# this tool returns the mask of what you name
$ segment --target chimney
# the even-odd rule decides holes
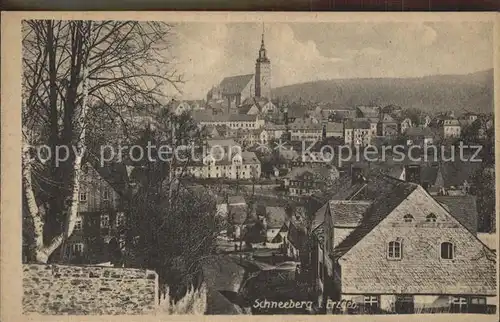
[[[409,182],[415,183],[420,185],[421,183],[421,166],[417,164],[407,164],[409,165],[405,165],[405,173],[406,181]]]

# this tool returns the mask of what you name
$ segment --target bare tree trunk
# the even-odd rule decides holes
[[[28,218],[27,227],[32,239],[32,243],[30,243],[30,249],[34,256],[36,261],[44,263],[48,260],[48,256],[44,249],[43,234],[44,223],[42,215],[36,201],[32,183],[32,169],[29,145],[24,142],[22,150],[22,189],[23,191],[28,213]]]
[[[27,205],[28,215],[30,219],[28,222],[28,229],[34,241],[32,248],[36,262],[41,263],[46,263],[50,255],[67,240],[73,231],[78,213],[81,164],[85,148],[85,122],[88,109],[88,79],[87,74],[88,68],[86,60],[83,61],[83,101],[81,106],[81,110],[76,121],[76,129],[79,134],[74,149],[75,154],[72,165],[72,169],[73,175],[69,186],[71,191],[67,204],[68,209],[65,221],[65,226],[62,232],[53,238],[48,245],[44,245],[43,237],[44,223],[44,219],[36,202],[35,196],[32,183],[32,162],[30,154],[30,147],[25,141],[23,145],[22,166],[22,180],[24,196]],[[83,31],[80,25],[80,35],[84,40],[87,35],[83,35]],[[89,24],[89,32],[91,29],[91,21]]]
[[[87,54],[87,56],[83,58],[82,65],[82,87],[83,97],[80,112],[77,116],[75,133],[78,135],[74,149],[75,154],[72,166],[72,180],[70,185],[71,193],[67,201],[68,207],[63,234],[59,235],[62,237],[60,244],[64,244],[61,250],[61,258],[63,258],[65,242],[72,234],[78,214],[81,171],[81,165],[86,146],[85,147],[86,131],[86,119],[88,111],[88,71],[90,67],[88,65],[88,58],[91,54]],[[83,28],[83,23],[78,26],[78,33],[82,39],[82,42],[92,37],[92,21],[88,21],[88,34]],[[57,245],[51,252],[55,251],[59,245]]]

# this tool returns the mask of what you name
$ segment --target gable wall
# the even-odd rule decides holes
[[[88,171],[82,175],[80,187],[80,191],[85,190],[87,193],[87,201],[80,201],[78,211],[81,212],[93,212],[111,208],[115,209],[118,205],[118,195],[107,181],[103,179],[100,175],[92,166],[88,166]],[[103,200],[103,193],[104,189],[108,189],[109,193],[109,200],[107,201]]]
[[[484,255],[492,255],[479,240],[463,227],[419,186],[414,192],[397,207],[386,218],[347,253],[340,260],[342,272],[342,293],[372,293],[442,294],[473,294],[494,295],[496,288],[496,264]],[[387,260],[387,243],[397,238],[402,239],[402,260]],[[440,243],[447,241],[452,242],[456,247],[455,260],[440,259]],[[431,212],[435,213],[438,218],[436,223],[425,223],[425,216]],[[411,223],[404,223],[403,216],[408,213],[412,214],[416,220]]]

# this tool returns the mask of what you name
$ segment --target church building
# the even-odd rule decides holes
[[[263,98],[270,99],[271,95],[271,63],[267,55],[264,40],[264,34],[262,34],[261,44],[256,62],[254,74],[238,75],[224,78],[218,86],[214,86],[207,94],[207,101],[223,101],[229,110],[239,107],[247,98]]]

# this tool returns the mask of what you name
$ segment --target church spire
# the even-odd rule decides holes
[[[261,44],[259,52],[259,56],[257,60],[259,62],[267,62],[270,60],[267,58],[265,45],[264,38],[264,23],[262,26],[262,35]]]

